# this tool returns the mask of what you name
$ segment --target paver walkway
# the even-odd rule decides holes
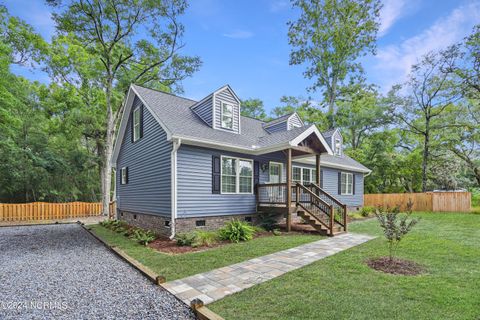
[[[163,284],[166,289],[188,304],[194,299],[200,299],[206,304],[213,302],[233,293],[241,291],[245,289],[279,276],[287,272],[297,269],[321,259],[363,243],[375,237],[357,234],[343,234],[334,237],[318,241],[249,260],[239,263]]]

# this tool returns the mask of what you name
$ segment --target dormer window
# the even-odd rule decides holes
[[[341,156],[342,152],[342,146],[341,139],[337,138],[335,139],[335,143],[334,147],[335,151],[334,151],[336,156]]]
[[[233,105],[232,105],[222,102],[221,113],[221,124],[222,128],[231,129],[233,129]]]

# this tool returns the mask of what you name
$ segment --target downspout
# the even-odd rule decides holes
[[[171,154],[171,219],[170,223],[171,233],[170,239],[174,239],[176,232],[176,228],[177,206],[177,152],[181,144],[181,139],[173,139],[173,144]]]
[[[117,206],[117,176],[116,167],[114,167],[112,168],[113,176],[113,193],[112,202],[115,203],[115,209],[114,216],[115,214],[115,219],[118,220],[118,210],[116,210]]]

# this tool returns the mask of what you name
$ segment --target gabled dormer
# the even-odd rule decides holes
[[[192,110],[208,125],[214,129],[237,133],[241,133],[240,122],[240,100],[230,86],[226,85],[206,97],[191,107]]]
[[[271,133],[281,131],[285,131],[290,130],[297,127],[303,127],[304,123],[296,112],[295,112],[278,118],[266,123],[263,127],[267,132]]]
[[[344,155],[343,150],[343,138],[339,129],[337,128],[336,128],[323,133],[323,135],[333,152],[334,155],[337,156],[341,157]]]

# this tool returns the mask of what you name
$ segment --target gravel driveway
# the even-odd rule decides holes
[[[187,306],[165,290],[151,283],[138,272],[113,254],[77,224],[12,227],[0,227],[0,319],[175,319],[194,319],[194,315]]]

